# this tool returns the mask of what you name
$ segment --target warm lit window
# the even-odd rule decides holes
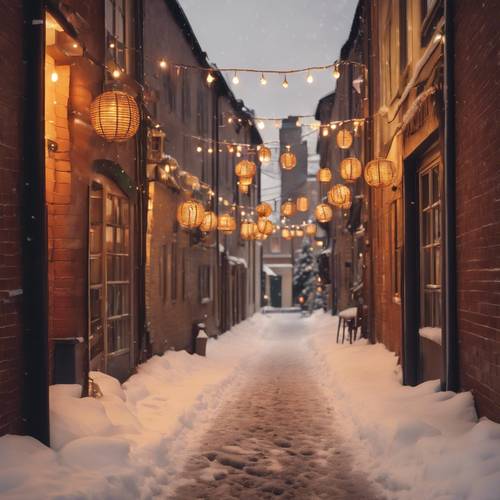
[[[420,285],[421,307],[421,327],[441,327],[441,217],[440,194],[440,164],[436,160],[419,173],[420,205],[419,215],[420,237]]]
[[[400,298],[402,277],[401,271],[402,263],[402,247],[403,243],[402,232],[402,202],[400,197],[391,203],[390,208],[390,227],[391,249],[392,284],[392,291],[395,298]]]
[[[126,0],[105,0],[105,15],[106,37],[108,60],[112,61],[121,68],[125,69],[125,65],[126,59],[125,55],[126,39],[125,19],[126,7]]]

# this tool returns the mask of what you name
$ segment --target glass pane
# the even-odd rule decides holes
[[[439,190],[439,169],[435,167],[432,171],[432,197],[434,203],[440,199]]]
[[[129,225],[129,204],[128,200],[124,199],[122,199],[121,207],[122,213],[122,218],[121,216],[122,224],[122,225],[128,227]]]
[[[423,222],[422,231],[423,245],[427,245],[431,243],[431,211],[427,211],[423,212],[422,216]]]
[[[115,239],[114,234],[114,228],[110,226],[106,226],[106,249],[111,252],[115,250],[115,246],[114,243]]]
[[[102,261],[101,257],[92,257],[90,260],[90,284],[93,285],[102,283]]]
[[[108,322],[108,348],[109,352],[115,352],[120,350],[129,348],[129,331],[130,333],[129,324],[129,318],[128,317],[124,318],[116,319]]]
[[[90,288],[90,314],[91,322],[101,318],[102,314],[102,288]]]
[[[422,208],[429,206],[429,174],[426,174],[421,177],[421,192]]]
[[[89,232],[89,248],[91,254],[96,254],[102,251],[102,225],[97,225],[90,227]]]
[[[441,251],[440,246],[436,246],[434,249],[434,257],[435,263],[434,261],[435,271],[435,284],[440,285],[441,285]]]
[[[95,197],[93,193],[90,199],[90,223],[93,224],[102,223],[102,198]]]
[[[433,215],[434,219],[433,224],[433,233],[434,242],[439,242],[441,234],[440,233],[441,222],[440,219],[440,207],[438,206],[433,209]]]
[[[109,196],[106,199],[106,221],[110,223],[112,222],[112,201],[111,196],[107,195]]]
[[[423,284],[424,286],[430,283],[432,283],[431,278],[432,280],[431,261],[431,249],[429,248],[425,248],[427,249],[423,249],[423,268],[422,272]]]

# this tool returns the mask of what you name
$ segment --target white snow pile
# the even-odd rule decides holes
[[[269,319],[263,315],[257,314],[218,338],[209,340],[206,358],[184,352],[168,352],[162,356],[155,356],[139,367],[137,373],[121,386],[117,380],[105,374],[93,372],[92,376],[103,394],[101,398],[80,398],[81,387],[77,385],[59,385],[50,387],[51,449],[30,437],[9,435],[0,437],[0,498],[68,498],[75,499],[118,498],[122,500],[144,498],[161,495],[162,488],[182,467],[185,457],[183,453],[189,443],[203,433],[223,397],[244,372],[245,365],[252,360],[267,343],[266,329]]]
[[[498,500],[500,496],[500,425],[485,418],[478,419],[471,392],[457,393],[439,391],[439,381],[430,381],[415,387],[401,386],[401,370],[394,355],[381,344],[369,345],[364,339],[351,345],[335,343],[337,319],[322,313],[317,313],[307,320],[311,336],[310,343],[317,360],[315,365],[326,392],[337,412],[337,420],[348,440],[354,448],[359,459],[358,466],[366,469],[370,479],[382,486],[388,498],[400,499],[481,500]]]

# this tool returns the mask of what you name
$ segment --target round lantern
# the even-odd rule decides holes
[[[291,230],[290,228],[290,234],[291,238],[294,238],[296,235],[296,231],[293,227]]]
[[[134,98],[125,92],[114,90],[101,93],[90,105],[90,116],[92,126],[99,136],[110,142],[123,142],[133,137],[136,133],[138,129],[140,121],[140,111]]]
[[[263,145],[259,147],[258,153],[258,157],[260,162],[265,164],[270,162],[272,157],[271,150],[267,147]]]
[[[292,217],[296,212],[296,207],[293,201],[289,200],[284,202],[281,206],[281,212],[282,216],[287,217]]]
[[[235,168],[235,172],[236,176],[240,177],[251,178],[255,175],[256,171],[256,166],[254,162],[247,160],[242,160],[236,164]]]
[[[309,236],[315,236],[317,229],[317,227],[315,223],[308,223],[305,227],[305,233]]]
[[[361,176],[362,172],[362,166],[360,161],[356,158],[352,157],[349,157],[342,160],[340,164],[340,174],[343,179],[347,182],[353,182],[357,180]]]
[[[240,235],[243,240],[249,240],[253,239],[258,231],[257,226],[254,222],[249,220],[246,220],[241,223],[240,231]]]
[[[346,186],[341,184],[336,184],[329,190],[327,194],[328,202],[333,205],[337,207],[343,207],[343,205],[351,201],[352,198],[350,189]]]
[[[212,211],[206,211],[203,218],[202,222],[200,226],[200,230],[204,232],[209,232],[213,231],[217,229],[217,218],[216,214]]]
[[[177,220],[180,226],[185,229],[192,229],[198,227],[202,223],[204,216],[205,211],[203,205],[199,202],[195,200],[189,200],[180,204],[177,210]]]
[[[336,141],[339,148],[342,149],[347,149],[351,147],[353,141],[353,137],[351,133],[347,130],[343,129],[338,132],[338,133],[336,137]]]
[[[320,203],[322,204],[317,205],[315,209],[315,216],[319,223],[324,223],[328,222],[332,219],[333,215],[333,211],[330,205],[329,205],[325,203]]]
[[[345,209],[350,209],[352,205],[352,201],[348,201],[344,203],[340,208]]]
[[[239,180],[239,185],[249,186],[251,185],[253,181],[253,177],[240,177]]]
[[[257,227],[259,232],[265,234],[265,235],[269,235],[273,233],[274,227],[273,223],[268,219],[263,217],[260,217],[257,221]]]
[[[241,185],[241,184],[237,187],[239,187],[239,192],[243,194],[248,194],[249,190],[249,186],[247,185]]]
[[[394,164],[391,160],[383,159],[376,159],[369,162],[365,167],[364,176],[366,183],[373,187],[388,187],[395,181],[396,169]]]
[[[326,183],[330,182],[332,178],[332,174],[330,169],[328,168],[320,168],[317,174],[317,178],[319,182]]]
[[[236,223],[235,218],[228,214],[222,214],[218,219],[217,229],[225,234],[231,234],[236,228]]]
[[[285,170],[291,170],[295,167],[297,163],[297,159],[295,155],[295,154],[290,151],[290,146],[287,146],[287,150],[283,153],[282,153],[280,157],[280,161],[281,167]]]
[[[257,214],[261,217],[268,217],[270,216],[272,212],[272,208],[271,207],[268,203],[264,202],[262,202],[256,206],[256,210]]]
[[[287,228],[283,228],[281,232],[281,234],[282,238],[286,240],[290,240],[292,237],[290,230]]]
[[[254,239],[258,241],[263,241],[267,239],[268,237],[268,235],[257,231],[258,232],[254,235]]]
[[[296,203],[296,207],[299,212],[307,212],[309,208],[309,201],[307,197],[305,196],[301,196],[297,198]]]
[[[299,228],[300,229],[296,229],[295,234],[296,237],[301,238],[304,236],[304,230]]]

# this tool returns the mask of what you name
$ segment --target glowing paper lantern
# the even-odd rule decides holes
[[[204,232],[209,232],[213,231],[217,229],[217,218],[216,214],[212,211],[206,211],[203,218],[202,222],[200,226],[200,230]]]
[[[239,185],[241,185],[248,186],[252,184],[253,178],[251,177],[240,177],[239,180]]]
[[[304,230],[299,228],[300,229],[296,229],[295,233],[295,237],[296,237],[300,238],[304,236]]]
[[[248,194],[249,190],[249,186],[247,185],[243,185],[241,184],[237,187],[239,188],[239,192],[243,194]]]
[[[257,231],[258,232],[254,235],[254,239],[259,241],[263,241],[267,239],[268,237],[268,235]]]
[[[342,149],[346,149],[350,148],[353,142],[353,137],[351,133],[347,130],[343,129],[338,132],[338,133],[336,137],[336,141],[339,148]]]
[[[283,203],[281,207],[281,212],[282,216],[286,217],[290,217],[294,215],[296,212],[296,207],[293,201],[289,200]]]
[[[369,162],[365,167],[364,176],[366,183],[373,187],[388,187],[394,182],[396,174],[396,169],[394,164],[391,160],[385,159],[376,159]]]
[[[340,164],[340,174],[343,179],[347,182],[354,182],[361,176],[362,172],[362,166],[360,161],[356,158],[353,157],[349,157],[342,160]]]
[[[243,240],[252,240],[258,231],[257,226],[254,222],[249,220],[246,220],[241,223],[240,231],[240,235]]]
[[[351,202],[352,197],[350,189],[346,186],[341,184],[336,184],[329,190],[327,194],[328,202],[337,207],[343,207],[346,203]]]
[[[296,203],[296,207],[299,212],[307,212],[309,208],[309,201],[307,197],[305,196],[301,196],[297,198]]]
[[[295,167],[297,163],[297,159],[295,155],[295,154],[290,151],[290,146],[287,146],[287,151],[281,154],[280,158],[280,162],[281,166],[284,170],[291,170]]]
[[[259,147],[258,153],[258,157],[260,162],[265,164],[270,162],[272,157],[271,150],[267,147],[263,145]]]
[[[261,203],[256,206],[256,210],[257,214],[261,217],[268,217],[270,216],[272,212],[272,208],[271,207],[268,203],[264,202]]]
[[[282,238],[286,240],[290,240],[292,237],[290,230],[287,228],[283,228],[281,232],[281,234]]]
[[[315,236],[315,235],[317,231],[317,225],[314,223],[308,223],[305,227],[305,233],[309,236]]]
[[[315,216],[319,223],[324,223],[328,222],[332,219],[333,215],[333,210],[330,205],[329,205],[325,203],[321,203],[316,206],[315,211]]]
[[[235,172],[236,176],[241,177],[251,178],[255,175],[256,171],[256,166],[254,162],[247,160],[243,160],[239,162],[238,162],[235,167]]]
[[[217,229],[225,234],[231,234],[236,228],[236,220],[231,215],[227,214],[222,214],[218,219]]]
[[[259,232],[265,234],[265,235],[269,235],[273,233],[274,227],[273,223],[268,219],[263,217],[260,217],[257,221],[257,227]]]
[[[177,220],[180,226],[185,229],[192,229],[200,226],[203,220],[204,215],[205,211],[203,205],[199,202],[195,200],[189,200],[182,203],[178,206],[177,213]]]
[[[92,126],[99,136],[110,142],[123,142],[133,137],[136,133],[138,129],[140,121],[140,111],[134,98],[125,92],[114,90],[101,93],[90,105],[90,117]]]
[[[328,168],[320,168],[317,173],[317,178],[319,182],[326,183],[330,182],[332,178],[332,174],[330,169]]]

